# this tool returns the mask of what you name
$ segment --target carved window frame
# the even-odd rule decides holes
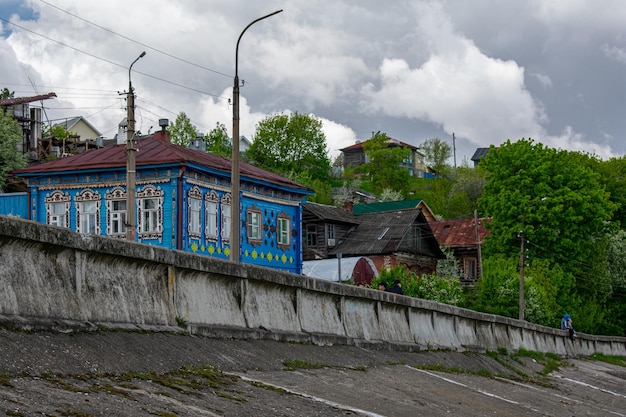
[[[75,196],[76,211],[76,229],[78,233],[101,235],[100,219],[101,195],[96,191],[89,189],[85,189]],[[88,230],[84,230],[83,219],[90,223],[90,219],[93,219],[94,223],[93,228],[93,233]],[[92,212],[86,212],[86,207],[92,205],[89,203],[93,203],[94,211]],[[89,230],[92,227],[87,226]]]
[[[205,235],[207,240],[212,241],[217,241],[219,235],[218,220],[219,197],[215,191],[211,191],[205,195]]]
[[[230,242],[231,236],[231,227],[233,219],[232,201],[231,194],[225,194],[221,199],[220,203],[221,225],[221,236],[223,242]]]
[[[199,187],[195,186],[189,190],[188,195],[188,233],[190,238],[201,238],[201,221],[202,199],[202,192]]]
[[[57,189],[45,198],[46,208],[46,224],[69,228],[70,220],[69,211],[71,198],[68,193],[65,193]],[[60,208],[64,209],[63,213],[59,212],[53,212],[53,208]],[[63,221],[53,221],[53,218]]]
[[[164,193],[161,188],[148,185],[141,191],[137,193],[138,201],[139,239],[161,239],[163,232],[163,199]],[[155,226],[148,229],[146,227],[146,215],[150,220],[150,224],[147,226]],[[154,204],[154,208],[148,206]]]
[[[126,234],[127,220],[127,209],[126,205],[127,201],[127,195],[125,191],[122,187],[115,187],[109,192],[105,193],[106,207],[106,219],[107,231],[106,229],[107,236],[125,238]],[[119,231],[114,231],[113,225],[120,222],[121,226]],[[116,203],[124,203],[124,209],[122,210],[116,207]]]

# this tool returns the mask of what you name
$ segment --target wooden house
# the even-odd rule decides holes
[[[329,257],[329,253],[336,245],[339,240],[360,223],[353,214],[339,207],[307,202],[303,207],[303,234],[304,260],[324,259]]]
[[[302,206],[306,198],[312,191],[292,181],[245,163],[240,162],[240,207],[231,207],[231,163],[230,159],[171,144],[168,132],[164,129],[137,141],[136,166],[136,241],[222,259],[238,256],[241,262],[279,269],[300,274],[302,270]],[[29,218],[42,223],[69,228],[83,234],[95,234],[124,239],[126,235],[126,146],[121,144],[85,152],[11,172],[15,180],[23,179],[29,198]],[[231,221],[240,223],[241,252],[235,255],[230,252]]]
[[[329,251],[329,256],[334,257],[342,256],[347,257],[362,256],[367,257],[373,261],[378,271],[392,268],[399,265],[403,265],[419,276],[436,272],[437,260],[445,258],[433,234],[425,215],[420,209],[414,208],[392,212],[377,212],[355,216],[360,223],[338,240],[335,247]]]
[[[480,277],[481,259],[480,248],[488,231],[484,223],[487,219],[478,219],[478,223],[473,219],[458,219],[454,220],[436,221],[429,224],[441,248],[451,249],[460,266],[462,274],[461,282],[465,284],[472,284]]]
[[[424,173],[427,169],[424,161],[425,155],[416,147],[393,138],[387,138],[387,143],[389,147],[400,147],[410,149],[410,156],[402,162],[401,167],[408,170],[411,176],[422,178],[424,177]],[[359,141],[353,145],[347,147],[340,150],[343,156],[343,161],[344,167],[357,167],[369,162],[363,147],[364,142]]]

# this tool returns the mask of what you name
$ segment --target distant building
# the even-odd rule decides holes
[[[389,147],[400,147],[410,149],[411,152],[409,157],[402,162],[401,166],[409,171],[410,175],[414,177],[424,178],[424,174],[427,170],[424,161],[425,155],[420,152],[417,147],[411,145],[392,138],[388,138],[387,141]],[[365,164],[369,162],[364,150],[363,147],[364,142],[359,142],[340,150],[343,155],[344,167],[357,167]]]

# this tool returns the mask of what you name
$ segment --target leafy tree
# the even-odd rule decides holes
[[[569,266],[574,274],[598,272],[587,269],[590,239],[604,235],[607,223],[611,218],[616,205],[610,201],[597,173],[579,163],[579,158],[575,153],[547,148],[530,140],[523,139],[514,143],[506,142],[497,149],[493,148],[480,163],[487,173],[487,182],[478,204],[483,214],[492,218],[490,237],[486,239],[484,249],[486,254],[502,253],[511,257],[519,253],[519,236],[523,217],[525,237],[531,243],[527,245],[530,257],[540,257]]]
[[[5,86],[0,93],[0,99],[7,99],[14,98],[14,94],[16,93],[9,91]]]
[[[384,133],[377,132],[371,139],[363,143],[363,151],[365,152],[368,162],[357,168],[369,179],[373,186],[372,191],[379,195],[385,188],[396,190],[406,196],[409,184],[410,174],[408,170],[399,168],[403,161],[410,156],[411,150],[400,146],[390,146],[388,136]]]
[[[420,149],[424,152],[426,162],[435,172],[438,176],[443,177],[447,174],[447,168],[448,166],[446,162],[452,155],[452,149],[450,145],[438,138],[433,138],[426,141],[420,145]]]
[[[207,152],[220,156],[227,157],[232,157],[232,144],[227,132],[226,127],[223,123],[218,122],[215,128],[210,131],[205,137],[207,148]]]
[[[380,196],[380,200],[384,202],[387,201],[396,201],[403,200],[403,196],[401,192],[393,190],[389,188],[384,188]]]
[[[327,181],[330,177],[330,160],[327,149],[326,138],[322,130],[322,121],[309,115],[294,113],[290,115],[281,114],[267,117],[257,125],[253,143],[246,153],[246,157],[249,162],[266,170],[287,176],[293,172],[306,172],[315,180],[323,180]]]
[[[184,112],[180,112],[175,121],[168,127],[171,137],[171,143],[178,145],[187,147],[190,143],[198,137],[199,133],[197,129],[191,122],[188,116]]]
[[[19,125],[9,112],[6,112],[0,108],[0,188],[4,189],[7,179],[8,173],[13,170],[22,168],[27,165],[27,158],[26,154],[20,153],[17,148],[17,144],[23,139],[22,131]]]

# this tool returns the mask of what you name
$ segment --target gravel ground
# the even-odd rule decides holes
[[[23,332],[0,329],[0,415],[15,416],[405,416],[427,415],[432,416],[537,416],[626,415],[626,368],[601,362],[579,359],[564,360],[553,369],[554,362],[546,358],[520,357],[503,352],[492,354],[445,352],[410,352],[365,349],[352,346],[320,346],[253,340],[222,340],[170,333],[110,332],[57,333],[51,332]]]

